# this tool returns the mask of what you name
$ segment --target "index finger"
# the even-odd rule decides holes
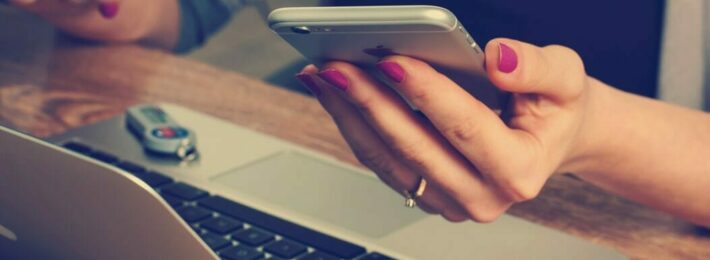
[[[474,97],[446,76],[441,74],[425,62],[403,56],[393,56],[387,58],[378,64],[378,68],[392,81],[394,87],[410,102],[424,113],[440,133],[470,160],[483,173],[498,172],[499,163],[500,159],[510,155],[511,151],[504,147],[517,147],[517,140],[512,131],[495,112]]]

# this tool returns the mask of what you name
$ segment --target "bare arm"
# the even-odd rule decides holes
[[[668,212],[701,225],[710,226],[710,198],[707,194],[710,187],[710,118],[709,114],[672,105],[626,93],[613,89],[596,80],[592,85],[596,96],[595,112],[591,113],[589,135],[584,140],[589,149],[573,171],[586,180],[615,193]]]

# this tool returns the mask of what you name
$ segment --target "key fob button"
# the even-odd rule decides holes
[[[153,130],[152,133],[153,136],[158,138],[165,139],[176,139],[183,138],[187,137],[189,133],[186,129],[177,127],[161,127],[163,128],[158,128]]]

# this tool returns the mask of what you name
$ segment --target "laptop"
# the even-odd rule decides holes
[[[362,259],[624,259],[618,252],[506,214],[492,224],[463,223],[455,224],[404,206],[402,197],[379,182],[373,173],[343,163],[327,155],[176,105],[160,104],[161,108],[179,122],[196,132],[199,158],[188,163],[148,154],[126,126],[125,118],[120,116],[41,141],[0,126],[0,259]]]

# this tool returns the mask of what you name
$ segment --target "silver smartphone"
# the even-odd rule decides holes
[[[418,6],[369,6],[347,7],[296,7],[276,9],[268,17],[269,27],[312,62],[319,64],[329,61],[338,60],[350,62],[369,70],[383,57],[395,54],[410,56],[427,62],[460,85],[477,98],[492,108],[500,108],[501,93],[487,80],[484,68],[484,55],[482,50],[451,11],[441,7],[416,5]]]

